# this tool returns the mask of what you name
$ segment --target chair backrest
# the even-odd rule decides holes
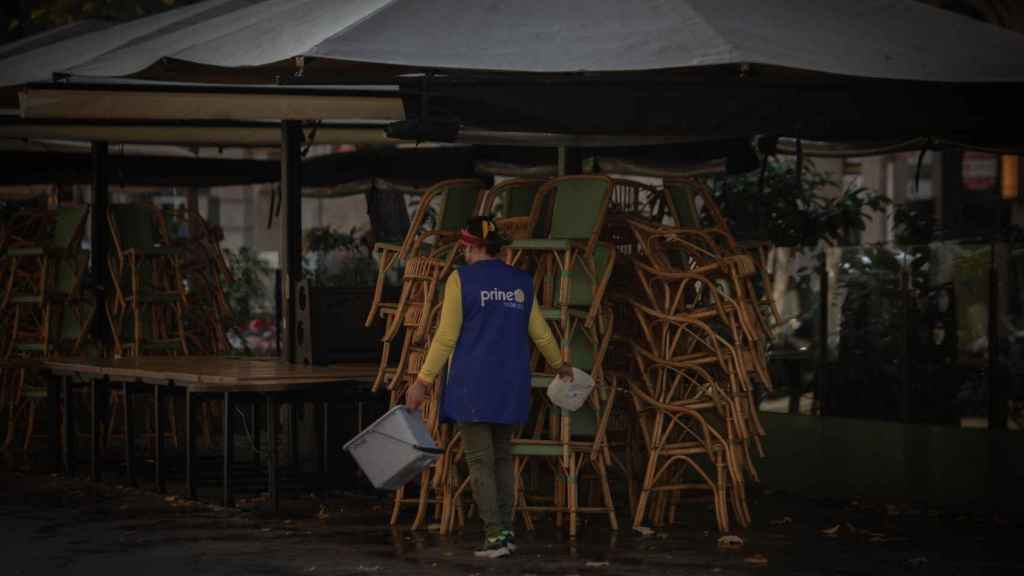
[[[80,241],[89,207],[84,205],[62,205],[55,209],[54,245],[63,248],[73,249],[79,247],[73,245]]]
[[[542,193],[553,194],[550,210],[551,214],[547,237],[553,239],[565,239],[595,241],[603,224],[611,191],[614,185],[611,179],[604,176],[589,175],[587,176],[568,176],[552,179],[542,188]],[[539,206],[533,211],[539,221],[543,206]]]
[[[665,185],[665,198],[668,204],[672,218],[677,226],[684,228],[701,228],[699,215],[695,201],[696,191],[690,183],[685,181],[667,181]]]
[[[94,305],[87,301],[73,303],[65,303],[61,312],[60,323],[56,336],[63,343],[76,341],[81,337],[88,328],[91,321]]]
[[[492,188],[488,197],[488,201],[482,210],[491,212],[496,218],[507,218],[526,217],[530,216],[538,191],[543,185],[545,181],[540,179],[522,179],[516,178],[503,181]]]
[[[109,207],[111,223],[115,228],[111,231],[116,234],[117,242],[122,250],[139,249],[145,249],[152,248],[158,241],[158,231],[153,217],[152,208],[139,204],[117,204]]]
[[[473,179],[448,180],[438,184],[438,193],[443,194],[442,204],[437,216],[436,229],[452,231],[456,231],[464,227],[468,220],[476,214],[483,186],[482,182]]]
[[[71,257],[57,260],[55,267],[55,275],[52,289],[57,293],[63,295],[73,295],[79,286],[81,273],[85,270],[88,259],[88,252],[84,251],[79,251]]]

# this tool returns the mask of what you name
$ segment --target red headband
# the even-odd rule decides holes
[[[465,244],[475,246],[482,246],[485,244],[484,240],[474,235],[467,230],[463,228],[460,232],[460,241]]]

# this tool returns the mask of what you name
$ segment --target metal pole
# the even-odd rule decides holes
[[[582,151],[578,148],[574,148],[563,146],[558,147],[558,176],[573,175],[578,175],[583,173]]]
[[[828,276],[827,255],[824,248],[821,253],[819,267],[819,309],[820,309],[818,330],[816,383],[815,402],[817,406],[818,415],[825,415],[825,408],[826,380],[828,356],[828,337],[829,333],[828,326],[829,318],[828,303],[829,281]]]
[[[109,147],[107,142],[92,142],[93,193],[93,200],[91,226],[91,266],[94,283],[95,310],[92,331],[94,338],[104,349],[108,349],[112,341],[111,328],[104,313],[106,296],[110,293],[111,280],[108,265],[108,253],[110,245],[110,233],[108,226],[107,214],[109,206]]]
[[[296,121],[282,121],[281,146],[281,207],[282,213],[279,258],[282,275],[282,326],[283,334],[281,358],[288,362],[294,362],[297,356],[295,346],[295,312],[294,298],[296,285],[301,281],[301,189],[302,185],[301,164],[301,146],[304,139],[300,123]]]
[[[988,429],[993,430],[1006,430],[1008,423],[1008,399],[1006,395],[1006,386],[1005,375],[1000,357],[1000,344],[1002,309],[1000,278],[1000,265],[1005,266],[1005,255],[1006,244],[993,240],[990,250],[989,289],[988,346],[988,378],[989,398]]]

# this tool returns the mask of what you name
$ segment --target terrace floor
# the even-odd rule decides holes
[[[738,548],[720,548],[707,505],[694,502],[678,526],[645,537],[626,529],[617,534],[608,532],[605,519],[594,518],[574,543],[550,526],[534,534],[521,534],[520,548],[510,559],[478,560],[471,554],[481,535],[475,523],[463,532],[446,538],[430,531],[416,533],[387,527],[387,495],[332,494],[325,496],[290,494],[278,514],[271,514],[261,498],[239,500],[239,508],[229,509],[109,483],[99,484],[22,470],[3,469],[0,473],[0,553],[6,575],[87,574],[140,574],[144,576],[230,574],[334,575],[351,574],[653,574],[1024,574],[1020,543],[1024,541],[1024,524],[989,510],[970,513],[845,502],[812,501],[780,493],[752,493],[754,527],[736,532],[745,542]],[[170,494],[181,493],[180,486],[171,485]]]

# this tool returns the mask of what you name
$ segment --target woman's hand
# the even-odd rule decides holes
[[[558,376],[565,380],[569,382],[573,382],[574,378],[573,370],[573,366],[568,362],[563,362],[562,366],[557,369]]]
[[[406,395],[406,406],[413,410],[418,410],[425,399],[428,388],[429,389],[431,382],[418,378],[407,390]]]

